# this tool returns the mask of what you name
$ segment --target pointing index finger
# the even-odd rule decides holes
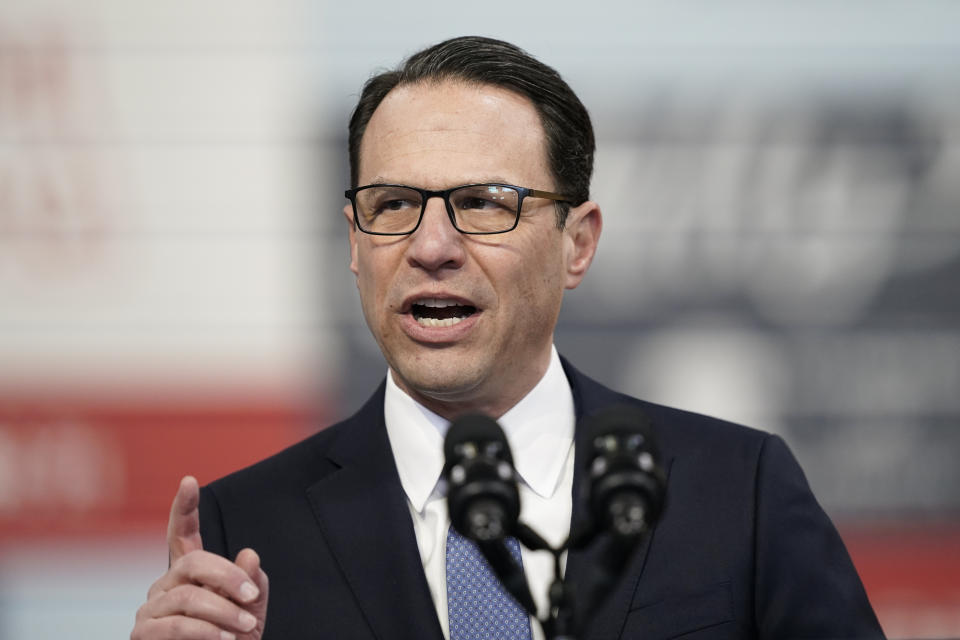
[[[182,556],[192,551],[202,549],[202,543],[199,525],[199,486],[197,480],[191,476],[185,476],[181,481],[176,495],[173,501],[168,524],[167,539],[169,551],[169,559],[171,565]]]

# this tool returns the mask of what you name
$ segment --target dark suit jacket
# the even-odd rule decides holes
[[[617,393],[584,376],[563,361],[573,391],[578,419],[615,403],[640,405],[653,423],[668,476],[666,506],[658,525],[632,557],[626,576],[601,608],[585,635],[591,639],[746,638],[871,638],[883,636],[841,539],[811,493],[800,468],[780,438],[718,420],[643,402]],[[265,638],[278,640],[315,639],[443,640],[423,570],[410,516],[384,426],[383,384],[355,415],[255,465],[210,484],[201,491],[201,532],[206,549],[231,558],[246,546],[257,550],[271,582]],[[575,583],[591,561],[589,552],[570,553],[567,578]],[[574,520],[584,511],[582,501],[574,500]],[[574,483],[575,496],[583,473],[577,466]]]

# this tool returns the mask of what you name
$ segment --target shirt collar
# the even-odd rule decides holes
[[[550,363],[545,374],[533,389],[498,420],[509,441],[516,469],[522,481],[541,497],[549,497],[556,491],[573,441],[575,417],[572,392],[561,365],[556,349],[552,346]],[[388,435],[403,489],[415,510],[421,513],[437,486],[443,467],[443,440],[449,425],[448,421],[417,402],[396,385],[392,373],[388,372],[384,405],[384,414]]]

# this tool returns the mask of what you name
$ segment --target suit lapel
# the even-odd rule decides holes
[[[587,487],[585,483],[586,469],[585,457],[589,444],[585,431],[579,428],[585,417],[612,405],[637,401],[612,391],[580,373],[566,359],[560,358],[573,392],[577,425],[575,436],[575,463],[573,489],[572,524],[585,523],[590,519]],[[599,611],[587,612],[593,618],[585,636],[593,640],[605,640],[618,638],[630,609],[631,602],[644,570],[649,549],[656,532],[656,527],[644,539],[631,558],[625,576],[609,595]],[[590,549],[569,551],[564,579],[572,585],[582,584],[596,560]],[[664,465],[668,468],[673,459],[664,458]],[[661,428],[654,424],[654,429]]]
[[[398,475],[385,427],[383,415],[384,385],[379,389],[361,410],[344,425],[344,433],[329,449],[327,456],[338,468],[308,488],[307,493],[324,536],[376,637],[380,640],[433,638],[442,640],[442,634],[424,573],[406,500]]]

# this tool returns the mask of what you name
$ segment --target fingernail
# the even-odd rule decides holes
[[[235,640],[236,638],[235,634],[232,633],[227,631],[221,631],[220,636],[221,640]]]
[[[255,600],[259,595],[259,589],[251,582],[247,581],[242,584],[240,589],[241,599],[244,602],[249,602]]]
[[[252,630],[255,626],[257,621],[255,617],[250,613],[246,611],[241,611],[238,617],[239,624],[242,631],[248,631]]]

